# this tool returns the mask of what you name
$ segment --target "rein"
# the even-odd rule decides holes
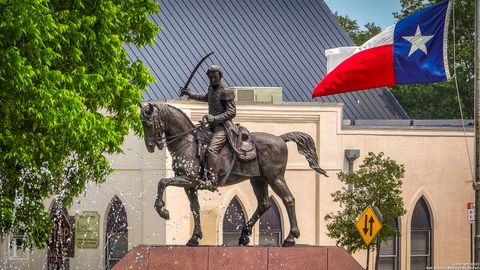
[[[165,142],[167,145],[174,142],[175,141],[179,139],[183,136],[192,132],[200,128],[202,126],[198,125],[196,127],[185,132],[171,136],[167,137],[165,137]]]

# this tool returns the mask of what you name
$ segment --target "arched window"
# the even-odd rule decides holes
[[[113,197],[110,207],[108,211],[107,218],[105,238],[105,269],[112,269],[115,264],[127,253],[128,249],[128,226],[127,217],[126,213],[125,208],[120,200],[117,196]]]
[[[241,230],[245,222],[245,215],[243,211],[240,203],[236,197],[232,199],[232,200],[228,206],[223,219],[223,245],[228,246],[234,246],[238,245],[239,237],[240,239]]]
[[[282,227],[279,209],[276,204],[272,198],[270,198],[271,207],[261,216],[260,221],[260,225],[259,244],[264,245],[280,245],[282,242]]]
[[[430,212],[424,198],[420,198],[415,207],[412,215],[411,228],[411,256],[410,260],[411,265],[410,269],[414,270],[419,269],[425,269],[428,267],[432,267],[432,225]]]
[[[73,257],[74,251],[73,238],[74,240],[74,232],[72,224],[74,223],[73,218],[69,217],[66,207],[61,203],[55,199],[53,199],[50,211],[50,217],[52,220],[52,233],[50,238],[47,242],[47,269],[52,270],[60,269],[65,270],[69,269],[69,257]]]
[[[400,236],[398,235],[391,238],[387,241],[381,243],[379,257],[378,265],[378,269],[385,270],[397,270],[401,268],[399,264],[400,260]],[[399,219],[394,219],[390,225],[390,226],[398,231],[399,229]]]

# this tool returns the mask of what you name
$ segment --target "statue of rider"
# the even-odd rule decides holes
[[[235,95],[233,91],[226,86],[222,81],[223,73],[219,65],[213,65],[208,68],[207,74],[209,79],[210,85],[206,94],[201,94],[191,93],[188,88],[181,89],[181,94],[186,96],[191,99],[199,101],[208,102],[209,112],[204,117],[209,124],[209,127],[213,134],[207,150],[207,161],[206,165],[207,177],[204,184],[208,190],[215,190],[218,184],[218,176],[220,169],[219,158],[219,154],[224,145],[228,142],[232,144],[234,136],[238,133],[237,126],[233,124],[232,120],[236,115]]]

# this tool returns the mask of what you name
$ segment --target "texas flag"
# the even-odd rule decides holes
[[[447,56],[447,41],[448,19],[451,6],[450,1],[444,1],[420,10],[399,21],[394,25],[387,28],[359,47],[343,47],[326,50],[325,54],[327,58],[327,74],[321,82],[314,89],[312,97],[316,97],[378,87],[392,86],[398,84],[421,83],[427,83],[445,81],[450,79]]]

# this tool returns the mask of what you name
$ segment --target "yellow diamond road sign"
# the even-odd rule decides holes
[[[364,242],[368,247],[380,231],[382,227],[382,225],[377,215],[371,206],[368,206],[358,220],[355,225],[358,231]]]

